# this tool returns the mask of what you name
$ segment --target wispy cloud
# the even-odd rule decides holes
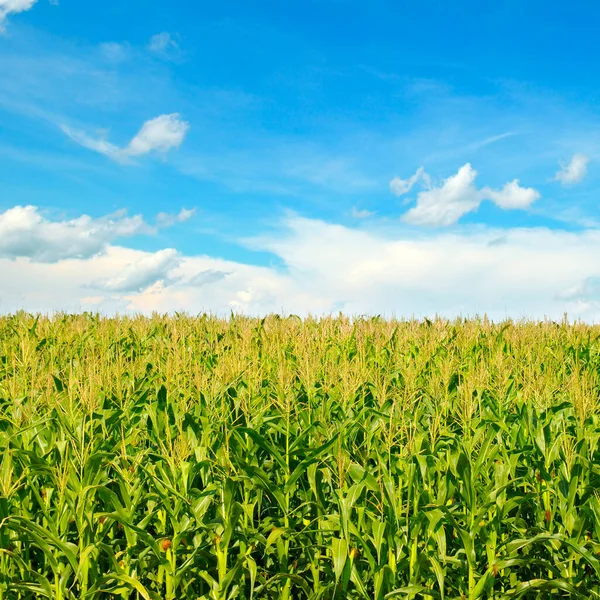
[[[358,219],[364,219],[373,216],[375,213],[366,209],[359,209],[356,207],[352,207],[351,214],[352,217]]]
[[[99,137],[94,137],[89,135],[82,131],[74,129],[66,125],[61,125],[61,129],[67,136],[80,145],[86,148],[107,156],[115,160],[123,160],[122,151],[119,147],[109,142],[105,139],[106,133],[103,132]]]
[[[506,132],[496,135],[490,136],[467,145],[468,150],[477,150],[498,142],[512,137],[519,134],[516,132]]]
[[[180,36],[169,32],[161,32],[152,36],[149,41],[147,47],[148,51],[164,58],[169,58],[171,57],[180,50],[179,44]]]
[[[84,132],[65,125],[61,126],[62,131],[73,140],[84,147],[102,154],[118,162],[126,162],[133,157],[137,157],[154,152],[165,154],[181,145],[189,129],[189,123],[180,119],[179,113],[173,113],[160,116],[145,122],[137,133],[127,146],[120,147],[106,140],[104,135],[97,137],[91,136]]]
[[[322,150],[311,146],[293,145],[281,149],[287,156],[279,157],[282,167],[283,174],[290,179],[300,182],[306,182],[336,192],[355,192],[370,189],[377,187],[376,181],[361,172],[360,167],[355,161],[343,156],[332,156],[322,153]]]
[[[192,218],[196,212],[196,208],[188,209],[182,208],[180,212],[176,214],[174,214],[163,212],[159,213],[156,220],[157,226],[162,227],[168,227],[173,225],[177,223],[181,223],[186,221]]]
[[[427,186],[430,184],[429,177],[424,171],[424,167],[420,167],[410,178],[404,180],[398,177],[394,177],[389,184],[390,189],[393,194],[399,197],[408,193],[419,180],[423,179]]]
[[[579,183],[583,180],[587,173],[587,170],[589,159],[585,154],[575,154],[568,164],[561,164],[561,169],[555,174],[555,180],[560,181],[562,185],[571,185]]]

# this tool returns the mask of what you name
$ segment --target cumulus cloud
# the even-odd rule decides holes
[[[176,250],[169,248],[151,254],[145,255],[131,263],[126,264],[121,271],[112,277],[98,280],[92,283],[90,287],[104,290],[110,292],[127,292],[140,291],[153,285],[160,281],[169,280],[169,273],[179,265],[181,260]]]
[[[189,123],[181,119],[178,113],[162,115],[147,121],[142,126],[126,147],[120,147],[107,141],[105,134],[95,137],[65,125],[61,126],[62,131],[75,142],[89,149],[105,155],[113,160],[120,162],[126,162],[132,158],[155,152],[165,154],[172,149],[180,146],[189,130]]]
[[[108,244],[116,239],[141,234],[154,234],[154,229],[146,223],[141,216],[127,217],[124,211],[96,219],[86,215],[70,220],[52,221],[44,217],[35,206],[16,206],[0,214],[0,256],[13,259],[19,257],[24,257],[43,262],[53,262],[68,258],[88,258],[103,251]]]
[[[466,164],[454,175],[447,178],[440,187],[434,188],[420,192],[417,198],[417,204],[406,213],[403,218],[407,223],[415,225],[448,226],[454,224],[465,214],[476,209],[481,201],[481,194],[473,184],[477,174],[470,164]]]
[[[15,14],[27,11],[31,9],[38,0],[0,0],[0,32],[4,31],[4,24],[7,17],[11,14]]]
[[[278,267],[258,266],[206,256],[186,256],[169,249],[154,253],[109,245],[104,252],[85,259],[63,259],[53,264],[0,258],[3,285],[0,291],[0,312],[22,309],[37,311],[83,310],[89,307],[110,314],[129,311],[142,313],[184,311],[194,314],[207,311],[226,316],[231,310],[260,316],[270,312],[321,315],[341,310],[348,315],[373,314],[402,317],[439,315],[453,317],[487,313],[493,319],[532,317],[561,319],[564,312],[591,321],[600,321],[597,278],[600,261],[600,230],[571,232],[540,229],[495,230],[491,229],[440,231],[421,234],[367,231],[295,216],[285,219],[278,233],[246,241],[244,245],[276,255]],[[97,292],[91,292],[90,283],[101,283]]]
[[[561,169],[556,174],[554,179],[561,182],[562,185],[571,185],[579,183],[582,181],[587,173],[587,167],[590,159],[584,154],[575,154],[568,164],[561,164]]]
[[[519,179],[507,183],[499,190],[494,190],[486,187],[482,192],[482,197],[491,200],[499,207],[506,210],[523,209],[529,208],[534,202],[540,198],[540,193],[536,190],[532,188],[524,188],[519,185]]]
[[[429,177],[425,171],[424,167],[420,167],[411,177],[405,180],[398,177],[394,177],[389,184],[391,192],[398,197],[408,193],[417,182],[422,178],[428,186],[429,184]]]
[[[480,189],[475,186],[477,171],[468,163],[459,169],[457,173],[444,180],[442,184],[419,192],[415,206],[407,211],[403,216],[403,220],[411,225],[442,227],[453,225],[464,215],[477,209],[483,200],[490,200],[503,210],[526,209],[541,196],[539,192],[532,188],[521,187],[518,179],[508,182],[499,191],[487,187]],[[410,189],[414,182],[408,187],[404,185],[403,189]],[[419,174],[419,178],[423,178],[423,174]],[[410,182],[417,174],[407,181]]]

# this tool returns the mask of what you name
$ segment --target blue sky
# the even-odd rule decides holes
[[[490,314],[493,318],[563,316],[593,320],[600,318],[599,261],[600,118],[598,108],[600,6],[593,2],[499,2],[358,2],[346,0],[203,2],[104,1],[100,4],[70,0],[0,0],[0,274],[8,283],[0,294],[0,311],[100,310],[104,312],[199,311],[227,312],[366,313],[402,316]]]

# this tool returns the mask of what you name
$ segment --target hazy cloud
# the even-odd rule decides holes
[[[125,43],[109,42],[101,43],[99,47],[101,53],[109,62],[116,63],[122,62],[128,59],[130,54],[130,49],[129,45]]]
[[[358,219],[362,219],[370,217],[374,215],[375,213],[366,209],[358,209],[355,207],[353,207],[351,212],[351,216],[354,218]]]
[[[167,32],[162,32],[152,36],[149,41],[148,46],[148,51],[159,54],[163,54],[169,51],[176,50],[179,48],[178,37],[180,37]]]
[[[588,277],[581,281],[571,286],[560,291],[557,295],[557,299],[574,300],[581,300],[585,301],[594,300],[596,301],[600,299],[600,277],[596,276]]]

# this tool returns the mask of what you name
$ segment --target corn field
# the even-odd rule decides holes
[[[117,599],[353,599],[600,598],[600,421],[599,417],[600,329],[580,324],[491,322],[484,320],[433,321],[330,318],[324,319],[166,316],[105,318],[92,314],[39,317],[21,313],[0,318],[0,599]]]

